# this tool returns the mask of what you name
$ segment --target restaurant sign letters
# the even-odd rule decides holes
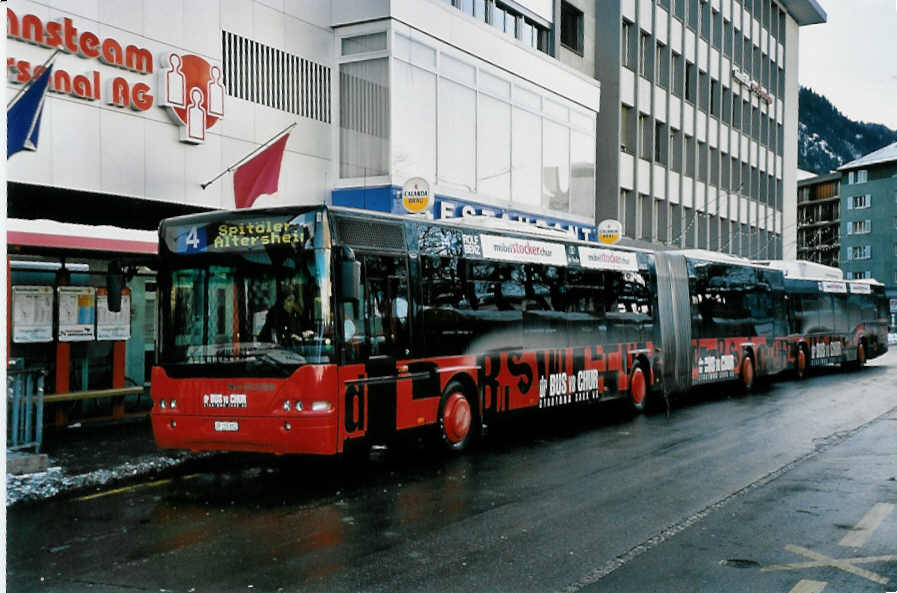
[[[32,14],[19,15],[7,8],[7,37],[44,48],[55,49],[114,68],[146,77],[158,72],[157,99],[153,95],[152,78],[131,79],[121,75],[104,77],[98,69],[81,73],[74,73],[54,66],[48,89],[52,93],[62,94],[89,102],[104,100],[109,105],[145,113],[155,105],[167,109],[175,123],[181,127],[180,141],[197,145],[205,140],[205,132],[224,116],[224,88],[221,68],[198,56],[167,51],[154,54],[149,49],[132,44],[124,44],[113,37],[102,38],[89,30],[80,30],[69,17],[46,21]],[[7,73],[9,81],[15,84],[25,84],[42,74],[43,66],[9,55],[7,59]]]

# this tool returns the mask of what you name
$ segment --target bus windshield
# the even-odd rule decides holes
[[[239,252],[230,254],[227,260],[205,261],[197,258],[188,265],[171,269],[163,307],[161,361],[163,365],[180,367],[181,372],[193,373],[183,367],[192,367],[194,372],[207,373],[211,367],[218,367],[220,373],[231,375],[286,376],[305,363],[331,363],[334,354],[333,329],[330,301],[330,268],[329,249],[294,248],[290,249]]]

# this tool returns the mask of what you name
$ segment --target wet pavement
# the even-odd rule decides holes
[[[8,512],[8,584],[15,591],[435,591],[664,591],[880,592],[897,590],[897,547],[897,490],[897,354],[896,350],[859,372],[826,372],[802,382],[782,382],[748,397],[720,388],[702,391],[676,403],[672,415],[633,416],[615,407],[527,417],[505,426],[494,426],[484,444],[472,454],[446,458],[412,442],[397,452],[376,450],[369,463],[305,459],[292,460],[226,455],[188,461],[168,473],[63,495],[43,503],[16,505]],[[849,534],[861,539],[838,543]]]
[[[149,476],[166,475],[182,465],[206,459],[209,455],[175,451],[161,451],[156,447],[148,417],[114,423],[98,424],[75,424],[70,427],[46,431],[41,452],[49,456],[48,471],[30,474],[7,476],[7,506],[34,502],[60,496],[142,480]]]

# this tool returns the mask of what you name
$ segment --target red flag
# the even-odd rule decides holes
[[[274,143],[254,157],[236,169],[234,173],[234,196],[236,208],[249,208],[261,194],[272,194],[278,191],[278,185],[283,155],[289,132]]]

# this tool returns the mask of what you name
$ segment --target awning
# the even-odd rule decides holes
[[[110,226],[96,226],[66,223],[50,220],[29,220],[10,218],[7,222],[7,245],[90,251],[122,253],[147,254],[158,254],[158,233],[154,231],[139,230]]]

